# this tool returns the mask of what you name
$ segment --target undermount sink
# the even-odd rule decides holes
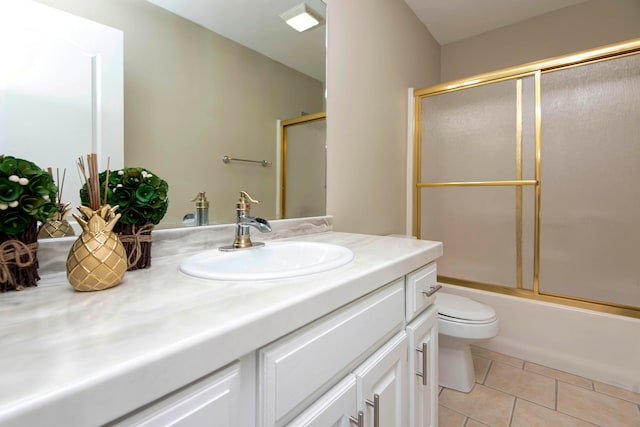
[[[278,279],[289,278],[322,272],[337,268],[350,262],[353,258],[353,253],[350,249],[332,244],[312,242],[289,241],[291,242],[268,242],[263,246],[255,247],[228,252],[214,249],[199,253],[188,258],[181,263],[179,269],[185,274],[204,279],[240,281]]]

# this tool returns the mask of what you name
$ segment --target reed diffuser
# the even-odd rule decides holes
[[[119,206],[112,207],[100,198],[99,178],[96,153],[87,155],[86,169],[82,158],[78,158],[78,168],[85,182],[88,192],[88,198],[89,206],[80,206],[78,209],[83,216],[73,215],[80,225],[83,231],[70,250],[66,264],[68,281],[76,291],[93,291],[106,289],[118,285],[122,280],[127,269],[127,259],[124,247],[112,229],[121,216],[115,213]]]

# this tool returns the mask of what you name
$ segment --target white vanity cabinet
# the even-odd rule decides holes
[[[242,383],[240,363],[236,362],[231,365],[207,376],[145,407],[114,422],[108,424],[108,426],[130,426],[143,427],[170,426],[191,427],[214,426],[235,426],[239,416],[244,412]]]
[[[431,263],[369,295],[260,350],[258,354],[259,365],[258,426],[265,427],[288,425],[293,426],[406,426],[435,427],[437,423],[437,313],[433,304],[437,288],[435,263]]]
[[[309,324],[242,358],[233,364],[185,387],[111,424],[115,426],[257,426],[261,427],[284,426],[401,427],[406,426],[437,427],[437,315],[433,300],[436,286],[436,264],[429,264]]]

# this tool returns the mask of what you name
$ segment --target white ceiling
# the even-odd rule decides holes
[[[303,1],[327,18],[323,0],[146,0],[276,60],[321,81],[325,80],[325,25],[299,34],[287,26],[278,15]],[[429,30],[441,46],[447,44],[582,2],[587,0],[404,0]]]
[[[526,20],[552,11],[580,3],[587,0],[404,0],[428,29],[441,46],[502,27]]]

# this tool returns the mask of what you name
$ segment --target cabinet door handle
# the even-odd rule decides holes
[[[357,418],[355,418],[351,416],[349,418],[350,422],[356,424],[357,427],[364,427],[364,412],[362,411],[358,411]]]
[[[422,385],[427,387],[428,383],[428,344],[425,342],[423,342],[421,347],[416,348],[416,351],[422,353],[422,372],[416,372],[416,375],[422,378]]]
[[[422,292],[426,297],[430,297],[431,296],[443,287],[440,285],[435,285],[437,286],[432,286],[427,290]]]
[[[374,409],[374,427],[379,427],[379,415],[380,404],[379,400],[380,396],[378,394],[374,394],[374,398],[373,402],[367,399],[365,402]]]

